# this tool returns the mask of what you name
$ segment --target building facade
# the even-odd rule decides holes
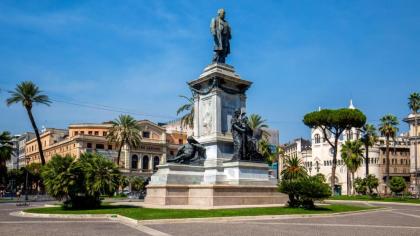
[[[313,175],[320,173],[326,176],[327,182],[331,182],[331,173],[333,157],[333,149],[324,137],[323,132],[319,129],[311,129],[312,155],[309,162],[309,166],[315,167],[311,174]],[[410,174],[409,172],[410,162],[410,143],[408,137],[404,136],[395,137],[395,140],[390,139],[390,176],[402,176],[408,183]],[[341,157],[341,147],[347,140],[354,141],[361,138],[361,132],[357,129],[353,128],[344,132],[338,141],[337,156],[337,164],[335,180],[336,185],[335,190],[337,194],[350,194],[349,190],[347,186],[350,181],[347,168]],[[384,194],[386,186],[385,182],[386,172],[386,146],[385,137],[379,137],[378,142],[375,143],[374,146],[369,148],[369,174],[375,175],[379,180],[379,186],[378,191]],[[364,178],[365,176],[365,164],[363,159],[362,165],[355,174],[355,178],[359,177]],[[333,137],[327,133],[328,137],[332,143],[334,142]],[[351,101],[349,108],[355,109]]]
[[[420,120],[420,114],[415,115],[417,119],[415,119],[415,118],[414,114],[409,114],[407,118],[404,119],[405,122],[408,123],[409,127],[409,131],[408,135],[410,140],[410,160],[411,165],[410,166],[410,171],[411,175],[410,186],[411,191],[416,193],[418,194],[420,189],[419,184],[420,186],[420,126],[419,128]],[[415,120],[418,120],[417,121],[417,132],[416,134]],[[416,185],[416,177],[417,179],[417,188]],[[417,164],[417,168],[416,167],[416,162]],[[417,172],[416,174],[416,168]]]
[[[157,165],[165,163],[168,157],[176,155],[177,149],[186,142],[186,134],[181,132],[173,131],[166,131],[165,126],[161,126],[147,120],[138,121],[140,127],[142,140],[140,146],[134,149],[123,145],[120,158],[121,171],[126,175],[150,176],[157,167]],[[108,143],[107,136],[112,125],[106,122],[99,124],[70,124],[67,130],[61,129],[47,129],[40,135],[44,154],[47,163],[54,155],[69,155],[78,158],[83,153],[89,152],[98,153],[111,160],[116,161],[118,153],[118,147],[111,143]],[[30,162],[40,162],[40,159],[36,139],[32,139],[26,143],[26,155]]]

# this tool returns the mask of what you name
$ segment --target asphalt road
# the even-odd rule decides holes
[[[129,235],[149,235],[158,236],[176,235],[182,236],[186,235],[213,236],[242,236],[291,235],[312,235],[332,236],[357,235],[379,236],[390,235],[420,235],[420,206],[383,205],[375,204],[375,205],[388,207],[388,210],[382,211],[357,213],[335,216],[314,216],[306,218],[293,218],[270,220],[255,220],[223,221],[211,220],[189,223],[178,223],[152,224],[136,226],[122,224],[116,221],[106,220],[82,219],[84,220],[26,218],[10,216],[9,212],[21,210],[13,204],[4,204],[0,205],[0,235],[91,235],[116,235],[120,236]]]

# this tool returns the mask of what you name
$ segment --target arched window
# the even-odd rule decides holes
[[[156,171],[157,169],[158,164],[159,166],[160,160],[158,156],[157,157],[156,155],[153,159],[153,170]]]
[[[131,169],[137,169],[138,167],[138,157],[137,155],[133,155],[131,159]]]
[[[320,135],[319,134],[315,134],[314,138],[315,142],[316,143],[320,143]]]
[[[347,131],[346,134],[346,138],[347,140],[351,140],[351,135],[353,134],[349,131]]]
[[[143,156],[142,161],[142,169],[145,170],[149,169],[149,158],[146,154],[146,156]]]

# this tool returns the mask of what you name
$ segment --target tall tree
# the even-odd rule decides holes
[[[415,175],[415,184],[417,192],[419,191],[418,186],[418,161],[417,152],[418,144],[417,119],[417,115],[420,109],[420,94],[416,92],[411,94],[410,95],[408,105],[410,109],[414,116],[414,144],[415,148],[414,149],[414,155]]]
[[[351,181],[350,185],[348,182],[348,193],[352,190],[354,196],[355,192],[353,187],[354,183],[354,174],[357,170],[362,164],[363,158],[363,152],[362,148],[363,144],[361,141],[357,140],[355,141],[346,141],[342,146],[341,152],[341,156],[348,170],[351,174]]]
[[[394,141],[396,135],[397,135],[398,130],[399,130],[397,126],[399,125],[398,118],[393,115],[389,114],[384,116],[380,119],[380,121],[379,130],[381,134],[381,135],[386,137],[386,171],[385,169],[386,175],[386,179],[385,184],[386,182],[385,192],[385,196],[387,193],[387,189],[389,186],[389,181],[390,173],[389,169],[390,165],[389,152],[389,146],[391,137]]]
[[[13,150],[12,143],[12,138],[10,132],[6,131],[4,131],[0,133],[0,166],[5,166],[7,161],[11,159],[12,154]]]
[[[324,140],[326,140],[333,150],[333,155],[331,175],[331,186],[332,192],[334,194],[337,159],[337,153],[338,141],[341,135],[344,131],[349,129],[353,127],[356,128],[361,128],[366,122],[366,116],[362,112],[357,109],[351,109],[343,108],[335,110],[326,109],[309,113],[305,115],[303,120],[304,124],[313,129],[320,129],[322,132]]]
[[[138,123],[132,116],[128,115],[120,115],[118,118],[111,122],[112,126],[109,133],[108,132],[107,138],[109,143],[115,143],[118,148],[117,166],[120,166],[120,159],[122,148],[125,144],[130,148],[136,148],[140,145],[141,139],[140,131],[140,127]]]
[[[11,159],[12,154],[13,150],[12,143],[12,138],[9,132],[8,131],[4,131],[0,133],[0,184],[6,184],[7,175],[7,171],[6,162]]]
[[[361,140],[363,143],[365,147],[365,176],[367,177],[369,174],[369,147],[372,147],[377,141],[378,137],[377,135],[375,126],[371,124],[365,124],[362,129],[362,135]]]
[[[42,165],[45,165],[45,160],[41,141],[40,136],[34,117],[32,113],[32,109],[34,104],[43,104],[49,106],[51,102],[48,96],[42,93],[42,92],[37,85],[30,81],[25,81],[19,84],[18,84],[14,91],[9,91],[10,97],[6,101],[7,106],[18,103],[22,103],[22,104],[26,110],[35,133],[37,141],[38,149]]]
[[[178,96],[188,101],[180,107],[179,107],[177,111],[177,115],[186,112],[182,117],[181,120],[181,125],[183,126],[187,126],[191,128],[193,128],[194,122],[194,99],[193,97],[189,97],[182,95]]]

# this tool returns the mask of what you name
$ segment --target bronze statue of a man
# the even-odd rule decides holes
[[[211,20],[210,29],[214,39],[214,56],[212,62],[215,63],[225,63],[226,58],[229,53],[230,55],[230,44],[229,40],[231,39],[231,31],[230,27],[228,23],[225,19],[225,9],[219,9],[217,13],[219,14]]]

